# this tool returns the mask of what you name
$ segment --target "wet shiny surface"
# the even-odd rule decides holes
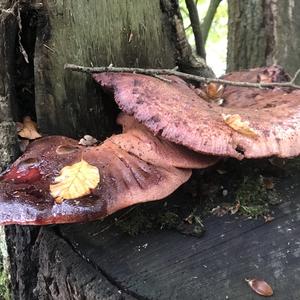
[[[128,153],[109,140],[98,146],[86,147],[78,145],[78,141],[60,136],[54,136],[40,139],[30,144],[26,151],[0,178],[0,224],[34,224],[38,225],[60,223],[83,222],[101,218],[125,207],[141,202],[161,199],[169,195],[190,177],[191,169],[180,169],[170,165],[159,166],[148,163],[135,156]],[[87,196],[72,200],[66,200],[59,204],[55,203],[49,192],[49,187],[62,168],[80,161],[81,159],[98,168],[101,176],[101,183]]]

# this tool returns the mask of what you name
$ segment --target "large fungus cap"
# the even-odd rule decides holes
[[[217,159],[204,156],[169,142],[165,142],[160,138],[156,137],[143,126],[139,124],[131,117],[123,115],[118,118],[124,129],[124,134],[115,135],[98,146],[85,147],[78,145],[78,141],[60,136],[46,137],[32,143],[21,157],[0,178],[0,224],[33,224],[40,225],[58,223],[82,222],[101,218],[121,209],[137,203],[162,199],[169,195],[181,185],[188,180],[191,175],[191,168],[204,168],[215,163]],[[64,167],[73,165],[83,160],[100,171],[100,183],[90,194],[76,199],[65,200],[61,203],[56,203],[50,192],[50,186]],[[74,189],[80,189],[76,185]],[[167,153],[168,157],[164,157]]]
[[[221,156],[228,156],[240,159],[245,158],[257,158],[270,156],[289,157],[300,155],[300,90],[289,91],[277,88],[265,90],[241,87],[226,87],[223,96],[225,103],[222,107],[212,102],[208,102],[199,96],[193,88],[181,79],[173,76],[166,76],[171,83],[152,77],[138,74],[120,73],[102,73],[93,75],[94,79],[106,89],[113,91],[115,100],[122,111],[133,116],[151,130],[154,134],[158,134],[168,141],[183,145],[195,151],[206,154]],[[225,79],[242,80],[248,78],[249,82],[285,80],[289,77],[277,67],[272,67],[251,70],[250,73],[244,72],[242,76],[232,74]],[[245,130],[239,130],[238,126],[229,126],[230,116],[237,116],[242,123],[237,124],[247,126],[251,134],[245,134]]]
[[[136,157],[129,154],[110,141],[105,142],[100,146],[87,148],[79,146],[77,141],[62,137],[47,137],[33,143],[23,156],[17,160],[3,177],[0,183],[0,201],[1,205],[0,224],[35,224],[39,225],[57,223],[65,223],[87,221],[101,218],[118,210],[136,203],[160,199],[167,196],[190,178],[191,169],[180,169],[170,166],[164,168],[149,164]],[[62,168],[80,161],[81,159],[98,168],[101,179],[97,188],[93,190],[91,194],[77,199],[66,200],[58,204],[50,194],[49,187]]]
[[[121,112],[117,120],[118,124],[122,125],[123,130],[123,134],[114,135],[108,139],[127,152],[149,163],[160,166],[173,166],[178,168],[191,169],[199,169],[206,168],[216,163],[219,159],[219,157],[203,155],[190,150],[183,146],[167,141],[158,135],[154,136],[152,132],[132,117]]]

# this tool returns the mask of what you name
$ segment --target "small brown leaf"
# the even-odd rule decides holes
[[[209,98],[213,100],[217,100],[217,99],[221,98],[224,90],[224,86],[223,85],[219,85],[215,83],[209,83],[206,87],[206,93]]]
[[[227,114],[222,114],[223,119],[227,125],[236,131],[242,134],[252,138],[256,138],[258,134],[257,133],[254,129],[250,127],[250,125],[248,121],[242,121],[240,116],[239,114],[235,114],[231,115],[230,114],[226,115]]]
[[[26,139],[33,140],[41,137],[37,130],[37,125],[34,121],[33,122],[29,116],[25,116],[23,120],[23,127],[18,133],[19,136]],[[21,128],[20,123],[17,127]]]
[[[100,181],[100,177],[98,168],[89,164],[85,160],[81,160],[81,161],[70,166],[67,166],[62,169],[59,176],[54,179],[55,184],[50,185],[50,191],[51,195],[55,198],[56,203],[61,203],[65,199],[75,199],[90,194],[92,189],[96,188]]]
[[[237,201],[236,205],[230,207],[229,210],[233,216],[235,214],[239,211],[241,204],[240,206],[240,201]]]
[[[91,146],[95,145],[98,141],[93,137],[89,135],[85,135],[81,140],[80,138],[79,144],[85,146]]]
[[[211,211],[212,214],[216,216],[221,217],[227,214],[229,209],[229,208],[225,206],[221,206],[217,205],[219,206],[214,207]]]
[[[203,86],[205,87],[201,89],[197,88],[193,90],[197,93],[197,95],[209,102],[213,102],[218,105],[222,105],[224,101],[224,99],[222,99],[223,91],[224,93],[224,88],[222,85],[218,85],[214,83],[208,83],[210,84]]]
[[[262,180],[263,186],[268,190],[272,190],[274,187],[274,183],[272,178],[268,177],[263,177]]]
[[[264,217],[265,223],[268,223],[274,220],[274,217],[269,214],[267,215],[262,216]]]
[[[253,291],[262,296],[266,296],[266,297],[274,295],[273,294],[273,290],[269,284],[263,280],[259,280],[254,278],[255,279],[245,279],[246,281],[252,289]]]

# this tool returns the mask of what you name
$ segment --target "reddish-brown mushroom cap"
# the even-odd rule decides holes
[[[208,102],[199,97],[192,88],[181,79],[171,76],[172,84],[152,77],[133,74],[94,74],[94,78],[104,86],[114,90],[116,101],[122,110],[131,115],[121,114],[117,121],[123,128],[123,133],[111,137],[98,146],[82,147],[75,140],[59,136],[43,138],[32,143],[25,152],[0,179],[0,224],[46,224],[80,222],[102,218],[118,210],[137,203],[161,199],[169,195],[191,176],[191,168],[205,168],[217,162],[218,157],[206,154],[237,157],[261,157],[275,155],[282,157],[295,156],[300,154],[300,91],[289,91],[276,88],[267,90],[232,87],[226,87],[224,93],[225,102],[223,107]],[[88,196],[56,203],[50,192],[50,186],[63,168],[83,160],[98,168],[101,178],[100,183]],[[280,68],[273,67],[230,74],[225,79],[270,82],[289,79]],[[248,136],[225,124],[223,116],[238,114],[243,121],[248,121],[256,136]]]
[[[281,66],[273,65],[274,66],[255,68],[228,73],[221,77],[222,79],[231,80],[229,81],[250,82],[258,82],[256,83],[262,82],[266,83],[277,82],[283,82],[290,81],[290,77],[284,70]],[[231,88],[235,86],[233,86],[228,87]]]
[[[219,159],[219,157],[203,155],[190,150],[182,145],[178,145],[165,140],[158,135],[154,137],[152,132],[143,125],[138,122],[132,117],[121,112],[117,120],[118,124],[122,125],[124,134],[119,135],[115,135],[109,138],[109,141],[114,143],[127,152],[136,156],[149,163],[160,166],[173,166],[178,168],[199,169],[206,168],[216,163]]]
[[[227,86],[224,91],[222,97],[226,100],[223,107],[238,108],[250,108],[259,104],[258,101],[263,99],[267,99],[273,95],[275,91],[282,93],[286,93],[285,91],[278,89],[272,89],[246,88],[242,88],[234,86]],[[283,68],[278,66],[272,66],[270,67],[260,68],[256,68],[248,70],[240,71],[229,73],[223,76],[222,79],[233,81],[238,81],[256,83],[261,83],[284,82],[290,80],[290,78],[288,74],[284,72]],[[272,101],[270,99],[266,101]],[[269,102],[269,107],[271,104]]]
[[[173,83],[166,82],[156,78],[139,74],[117,73],[102,73],[93,75],[94,79],[106,89],[113,90],[115,99],[121,110],[133,116],[151,130],[154,134],[158,134],[165,139],[175,143],[180,144],[200,153],[241,158],[253,158],[273,156],[284,157],[296,156],[300,154],[300,90],[289,91],[280,89],[260,90],[255,89],[250,92],[252,101],[251,106],[245,95],[246,88],[235,88],[235,93],[240,96],[234,96],[235,101],[231,100],[225,89],[224,96],[226,104],[222,107],[206,101],[199,97],[189,85],[177,77],[169,76]],[[225,123],[223,115],[239,115],[243,121],[248,122],[257,135],[253,137],[241,133],[232,128]],[[252,71],[251,76],[258,76],[260,71]],[[275,76],[271,71],[269,76]]]
[[[78,222],[98,219],[130,205],[137,203],[161,199],[169,195],[190,177],[191,169],[181,169],[170,166],[160,167],[147,163],[123,150],[109,140],[105,141],[102,145],[95,147],[85,147],[79,146],[77,141],[67,138],[58,136],[43,138],[31,144],[26,152],[13,164],[8,172],[3,175],[0,184],[0,205],[1,209],[0,224],[34,224],[41,225],[45,224]],[[89,195],[73,200],[66,200],[60,204],[56,204],[49,191],[49,187],[62,168],[80,161],[81,159],[98,168],[101,176],[100,185]]]

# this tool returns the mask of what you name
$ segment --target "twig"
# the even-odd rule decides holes
[[[159,79],[168,83],[172,83],[172,80],[170,80],[159,75],[155,74],[153,76]]]
[[[190,28],[191,28],[191,24],[188,25],[188,26],[183,29],[186,31]]]
[[[192,28],[194,35],[196,47],[197,54],[201,57],[205,59],[207,57],[206,56],[203,39],[202,36],[201,27],[199,17],[196,3],[192,0],[185,0],[186,4],[188,10]]]
[[[212,82],[221,84],[226,85],[244,87],[261,88],[282,87],[296,89],[300,89],[300,86],[293,83],[293,81],[297,74],[300,74],[300,68],[296,73],[292,80],[288,82],[260,83],[241,82],[212,78],[208,78],[190,74],[185,73],[171,69],[148,69],[138,68],[116,67],[87,67],[71,64],[65,64],[64,69],[78,72],[89,73],[87,74],[108,72],[123,73],[125,72],[130,73],[136,73],[148,75],[152,76],[163,75],[174,75],[185,79],[208,84]]]
[[[202,32],[202,36],[204,44],[205,45],[212,22],[216,13],[217,9],[219,5],[222,0],[211,0],[205,17],[201,25]]]
[[[300,73],[300,69],[298,69],[294,75],[290,82],[294,84],[297,78]]]

